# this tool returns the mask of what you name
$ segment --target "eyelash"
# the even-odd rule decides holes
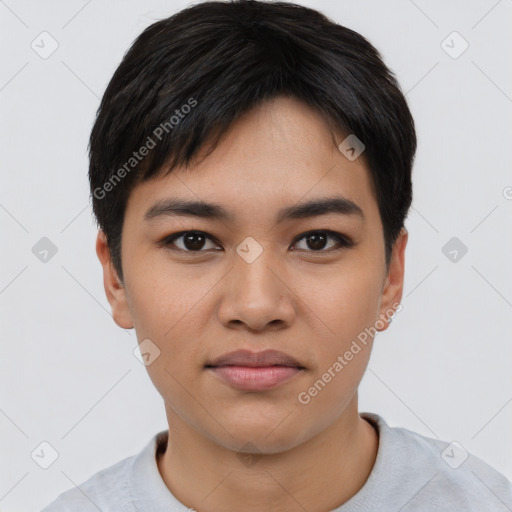
[[[312,230],[304,233],[295,239],[292,245],[294,245],[303,239],[314,234],[325,234],[337,241],[338,247],[333,247],[325,250],[321,249],[316,251],[312,250],[306,250],[306,252],[317,254],[325,253],[353,247],[355,244],[351,239],[340,233],[329,230]],[[202,235],[219,245],[221,245],[212,237],[204,232],[196,230],[188,230],[179,232],[166,236],[159,244],[159,246],[165,247],[171,250],[191,254],[198,254],[202,252],[206,252],[209,250],[201,250],[195,251],[187,250],[176,247],[172,247],[172,243],[183,236],[189,234],[193,234]]]

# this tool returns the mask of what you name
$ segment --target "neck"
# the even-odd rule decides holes
[[[357,394],[354,399],[335,422],[311,439],[289,450],[275,454],[260,454],[244,457],[243,461],[239,454],[216,443],[191,428],[178,417],[169,418],[173,427],[170,431],[166,452],[156,461],[163,480],[174,496],[186,506],[195,508],[199,512],[238,510],[254,511],[273,510],[292,512],[307,510],[332,510],[346,502],[359,491],[367,480],[376,459],[378,447],[378,435],[374,428],[357,413]]]

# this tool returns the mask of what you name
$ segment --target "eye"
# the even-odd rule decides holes
[[[319,230],[315,231],[310,231],[300,236],[294,244],[304,239],[305,241],[306,248],[300,248],[300,250],[306,250],[310,252],[330,252],[331,250],[335,250],[343,248],[348,248],[353,246],[354,242],[342,234],[328,230]],[[333,239],[336,242],[333,247],[332,245],[325,250],[326,243],[329,238]]]
[[[219,244],[209,235],[202,231],[184,231],[173,234],[166,237],[158,244],[164,246],[172,250],[176,250],[190,253],[205,252],[209,249],[218,250]],[[293,246],[305,239],[305,247],[299,248],[299,250],[305,250],[309,252],[328,252],[339,249],[352,247],[355,243],[347,237],[339,233],[328,230],[317,230],[307,232],[303,234],[294,241]],[[326,244],[330,238],[336,242],[326,249]],[[214,246],[208,247],[208,242]]]
[[[175,245],[175,247],[169,247],[170,249],[179,250],[186,252],[206,252],[201,250],[204,247],[207,240],[214,240],[208,235],[200,231],[185,231],[177,233],[168,236],[161,241],[159,245],[164,246],[168,246]],[[175,241],[181,241],[177,244],[174,244]]]

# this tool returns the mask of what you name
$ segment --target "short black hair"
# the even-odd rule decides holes
[[[187,167],[206,146],[209,155],[231,124],[245,112],[266,101],[281,95],[291,96],[305,103],[320,113],[335,133],[353,134],[365,145],[364,156],[370,170],[372,185],[383,225],[386,262],[388,266],[393,245],[402,228],[412,201],[412,169],[416,147],[416,136],[413,118],[393,72],[385,65],[379,51],[360,34],[336,23],[316,10],[288,2],[271,2],[255,0],[238,0],[233,2],[207,1],[189,7],[146,28],[127,51],[109,83],[100,104],[89,142],[89,176],[94,214],[98,225],[105,233],[113,265],[122,282],[121,237],[126,205],[130,192],[137,184],[168,173],[178,166]]]

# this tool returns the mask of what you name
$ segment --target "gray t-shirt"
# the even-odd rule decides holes
[[[361,416],[371,422],[379,431],[379,446],[376,461],[365,484],[352,498],[332,512],[436,512],[441,511],[472,512],[512,512],[512,483],[480,459],[467,453],[458,443],[449,443],[426,437],[403,428],[388,426],[382,417],[376,414],[362,412]],[[186,512],[191,510],[175,498],[162,479],[156,463],[156,453],[165,450],[168,431],[163,431],[153,436],[141,452],[125,459],[95,474],[81,485],[63,493],[41,512]]]

